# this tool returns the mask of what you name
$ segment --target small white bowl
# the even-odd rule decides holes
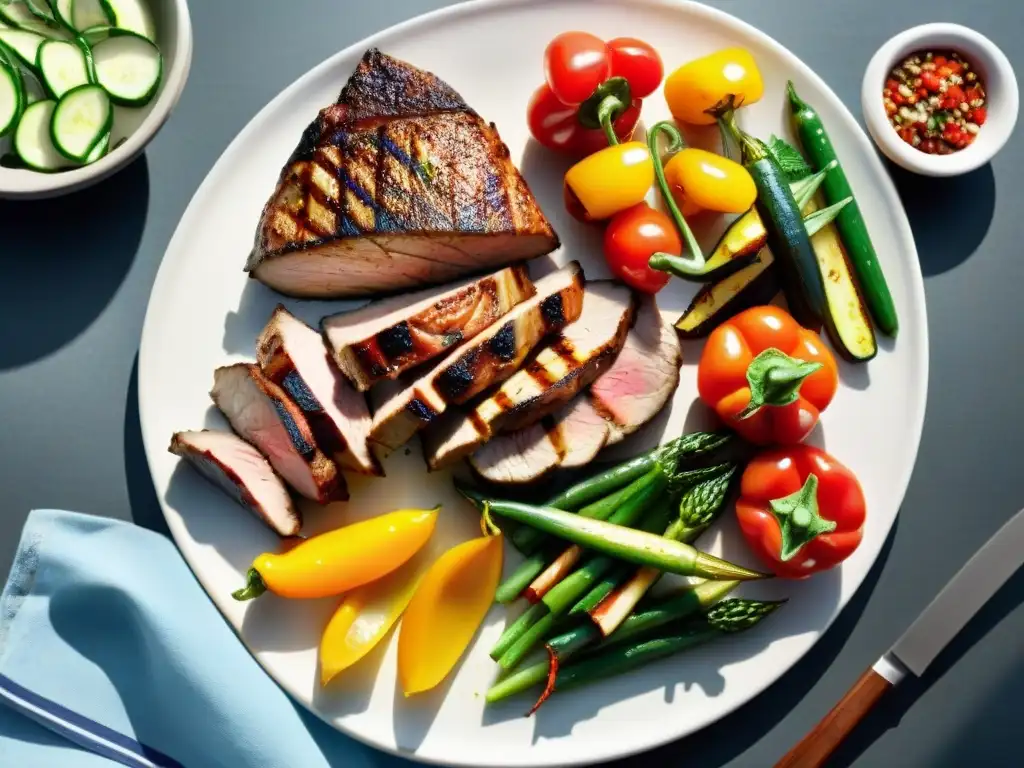
[[[0,199],[33,199],[54,197],[82,189],[110,176],[126,166],[140,154],[164,124],[178,102],[187,80],[191,65],[193,41],[190,16],[186,0],[145,0],[153,17],[158,45],[163,56],[163,78],[157,94],[145,107],[134,109],[115,107],[115,132],[111,139],[115,142],[126,136],[126,140],[100,160],[87,166],[51,173],[0,167]]]
[[[875,54],[867,68],[862,87],[862,108],[868,130],[881,151],[893,162],[914,173],[937,177],[946,177],[967,173],[989,162],[1008,140],[1017,121],[1019,100],[1017,80],[1007,57],[990,39],[969,28],[951,23],[931,23],[909,29],[892,38]],[[900,138],[885,112],[882,92],[889,73],[908,55],[917,51],[956,50],[975,67],[985,85],[988,115],[974,142],[966,148],[947,155],[927,154],[912,147]]]

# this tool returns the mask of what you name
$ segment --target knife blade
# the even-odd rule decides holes
[[[1024,509],[1017,513],[988,540],[947,584],[890,649],[870,668],[866,671],[844,697],[813,730],[776,764],[775,768],[819,768],[887,690],[897,685],[909,674],[921,676],[941,652],[1024,563]]]

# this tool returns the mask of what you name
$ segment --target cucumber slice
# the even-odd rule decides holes
[[[110,144],[110,135],[108,132],[96,146],[85,160],[85,164],[91,164],[97,161],[106,155]]]
[[[43,36],[26,30],[16,29],[1,29],[0,34],[0,41],[8,46],[26,66],[35,69],[39,47],[48,39]]]
[[[73,22],[73,0],[55,0],[54,7],[56,15],[61,23],[69,29],[74,30],[76,29]]]
[[[110,132],[113,119],[113,107],[105,90],[99,86],[90,84],[81,86],[70,91],[61,98],[52,114],[51,127],[52,141],[57,150],[67,158],[76,162],[83,163],[103,137]]]
[[[156,31],[152,16],[142,0],[100,0],[110,18],[116,27],[132,32],[155,42],[156,38]]]
[[[0,137],[7,135],[15,126],[20,118],[25,105],[23,86],[18,71],[4,64],[0,64]]]
[[[119,33],[94,45],[92,49],[97,82],[105,88],[115,103],[126,106],[140,106],[149,102],[158,89],[162,75],[162,56],[158,48],[146,38],[130,33]]]
[[[70,165],[69,161],[54,147],[51,137],[50,125],[57,102],[46,100],[31,105],[24,112],[16,130],[14,140],[15,151],[28,166],[36,170],[45,171],[55,171]]]
[[[45,0],[25,0],[25,4],[28,8],[30,12],[45,23],[53,23],[55,20],[52,10]]]
[[[15,28],[36,33],[47,37],[58,38],[64,35],[53,20],[45,20],[33,12],[28,5],[21,1],[5,3],[0,0],[0,17],[9,25]]]
[[[99,25],[109,25],[111,21],[99,0],[71,0],[71,14],[74,28],[80,31]]]
[[[64,41],[49,40],[39,47],[37,66],[46,86],[54,98],[59,99],[72,89],[90,83],[88,60],[82,48],[76,43]]]

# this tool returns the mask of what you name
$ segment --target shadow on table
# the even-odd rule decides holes
[[[910,675],[896,688],[880,700],[858,727],[853,738],[849,738],[834,754],[830,767],[845,768],[856,762],[863,752],[890,729],[898,726],[903,716],[922,695],[926,692],[980,640],[1014,610],[1024,603],[1024,567],[1006,583],[944,651],[920,679]],[[1019,674],[997,694],[1007,706],[1015,710],[1018,706],[1021,680],[1024,675],[1024,667],[1018,667]],[[980,756],[971,754],[973,764],[987,764]]]
[[[650,765],[677,765],[680,753],[687,755],[686,764],[695,768],[711,768],[726,764],[750,748],[794,708],[833,663],[860,618],[875,587],[890,553],[899,521],[898,517],[882,550],[864,582],[827,632],[797,664],[765,691],[736,711],[692,736],[661,748],[614,764],[616,768],[629,768]]]
[[[0,325],[19,331],[8,333],[0,350],[0,371],[26,365],[57,351],[83,332],[103,311],[127,275],[138,249],[148,209],[149,175],[144,155],[116,175],[90,188],[58,198],[34,201],[0,201],[0,262],[5,276],[0,281]]]
[[[136,524],[166,536],[170,535],[151,477],[142,440],[141,425],[138,402],[138,354],[136,354],[131,373],[126,399],[124,425],[124,455],[125,469],[132,519]]]
[[[993,217],[996,191],[994,175],[990,163],[961,177],[935,178],[916,175],[886,160],[887,168],[898,190],[912,227],[922,270],[926,277],[944,273],[962,264],[977,250],[987,233]]]

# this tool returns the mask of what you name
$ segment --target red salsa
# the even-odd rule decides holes
[[[977,71],[957,52],[950,51],[939,53],[923,51],[910,55],[890,73],[883,91],[884,106],[891,124],[906,143],[927,154],[950,154],[971,145],[987,118],[987,102],[984,86]]]

